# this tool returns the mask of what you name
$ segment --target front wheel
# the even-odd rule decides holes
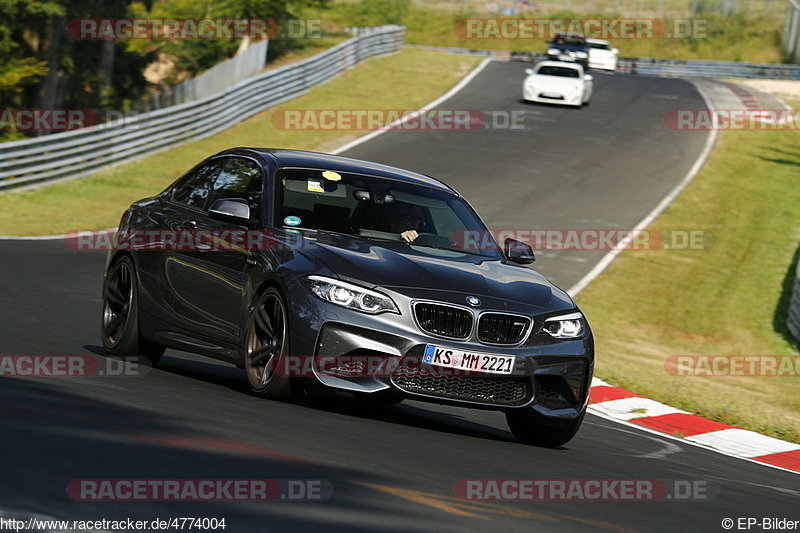
[[[142,337],[139,332],[138,313],[138,288],[134,263],[129,257],[124,256],[110,266],[106,275],[103,286],[103,311],[101,331],[103,346],[107,353],[114,356],[131,355],[143,355],[153,364],[160,360],[165,350],[164,346]]]
[[[549,447],[560,446],[570,441],[575,435],[580,427],[586,412],[585,408],[577,418],[569,420],[561,420],[548,418],[536,412],[527,409],[521,412],[506,412],[507,423],[512,433],[521,443],[538,446]]]
[[[261,397],[276,400],[285,400],[291,397],[291,379],[279,370],[284,357],[289,353],[289,329],[286,308],[281,294],[274,288],[269,288],[257,297],[251,309],[247,328],[245,350],[245,367],[249,387],[252,393]]]

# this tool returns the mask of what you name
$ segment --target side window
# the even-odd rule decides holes
[[[217,161],[213,161],[197,169],[177,184],[173,191],[172,196],[173,201],[201,209],[205,207],[208,196],[209,197],[214,180],[219,170]]]
[[[207,207],[211,207],[216,200],[227,198],[243,199],[248,202],[252,221],[259,221],[261,217],[263,190],[262,172],[260,166],[255,162],[246,158],[230,157],[220,164],[220,171],[213,185]]]

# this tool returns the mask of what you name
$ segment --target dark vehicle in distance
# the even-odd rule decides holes
[[[548,48],[546,54],[548,60],[556,61],[573,62],[581,64],[586,72],[589,67],[589,59],[591,47],[584,36],[579,34],[557,34],[552,40],[548,42]]]
[[[240,148],[221,152],[200,163],[160,194],[138,201],[125,212],[119,226],[120,244],[109,253],[104,280],[102,330],[103,344],[109,354],[143,354],[156,363],[167,347],[203,354],[243,367],[253,394],[280,400],[296,394],[315,396],[343,389],[371,401],[393,403],[408,399],[503,411],[514,435],[524,443],[552,446],[572,439],[584,418],[594,363],[594,345],[589,326],[569,295],[526,266],[534,260],[530,246],[508,238],[500,248],[472,207],[456,191],[432,177],[378,164],[312,152]],[[232,229],[258,235],[261,246],[193,247],[160,246],[151,239],[130,238],[140,231],[158,235],[176,230],[216,234]],[[479,247],[462,235],[481,236]]]

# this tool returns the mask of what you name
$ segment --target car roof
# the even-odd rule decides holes
[[[596,44],[606,44],[606,45],[610,44],[608,40],[597,39],[593,38],[588,38],[585,40],[589,43]]]
[[[559,33],[554,36],[554,40],[557,39],[582,39],[587,40],[584,35],[575,33]]]
[[[571,68],[577,70],[584,68],[579,64],[573,62],[551,61],[541,61],[534,66],[537,68],[543,66],[551,66]]]
[[[390,179],[412,184],[426,186],[441,190],[458,195],[456,191],[441,181],[430,176],[382,164],[335,155],[317,152],[299,150],[264,148],[234,148],[222,152],[218,155],[236,154],[243,155],[260,155],[263,159],[271,158],[280,167],[315,168],[347,173],[363,174]]]

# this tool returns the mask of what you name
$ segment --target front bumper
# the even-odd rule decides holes
[[[538,88],[533,88],[525,86],[523,89],[523,100],[528,101],[542,103],[552,103],[565,105],[582,106],[582,91],[566,91],[562,92],[552,91],[543,91]]]
[[[616,71],[617,65],[617,58],[590,58],[588,66],[593,69],[596,69],[612,71]]]
[[[397,294],[391,294],[401,309],[401,314],[368,315],[333,305],[315,298],[299,305],[305,310],[314,310],[292,324],[292,354],[309,354],[310,363],[302,366],[310,371],[303,375],[328,387],[366,394],[388,392],[423,401],[503,411],[532,409],[548,417],[571,419],[579,416],[586,404],[594,365],[594,347],[591,332],[581,339],[556,341],[537,331],[541,322],[536,319],[527,340],[516,346],[493,346],[473,340],[459,341],[435,337],[420,330],[410,315],[410,308]],[[473,353],[515,355],[515,365],[511,374],[501,375],[430,372],[431,368],[419,361],[428,343]]]

